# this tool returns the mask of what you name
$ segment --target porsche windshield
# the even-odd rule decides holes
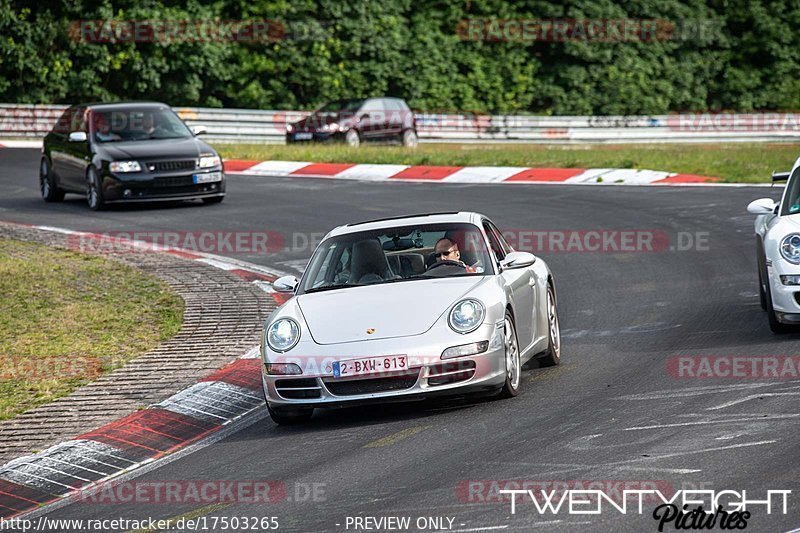
[[[298,294],[356,286],[455,276],[482,276],[493,272],[490,255],[487,250],[483,236],[477,226],[461,223],[394,227],[378,230],[344,234],[325,240],[315,251]]]

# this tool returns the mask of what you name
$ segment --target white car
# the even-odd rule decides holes
[[[773,181],[788,181],[780,201],[776,202],[769,198],[764,198],[753,201],[746,207],[749,213],[758,215],[755,221],[760,304],[767,313],[770,329],[776,333],[791,331],[796,325],[800,325],[800,171],[800,158],[790,172],[773,173]]]
[[[480,393],[512,397],[519,392],[522,365],[538,353],[543,364],[560,363],[560,335],[553,276],[545,263],[531,253],[513,251],[491,220],[474,212],[452,212],[385,219],[341,226],[327,234],[315,251],[301,280],[288,275],[273,282],[274,291],[295,293],[266,320],[262,342],[262,381],[269,412],[275,423],[301,422],[310,419],[314,408],[390,401],[417,400],[432,396]]]

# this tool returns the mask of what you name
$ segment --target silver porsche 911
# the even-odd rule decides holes
[[[295,293],[266,320],[262,343],[262,379],[269,412],[275,422],[283,424],[307,421],[315,408],[477,393],[514,397],[519,390],[522,365],[536,354],[543,365],[560,363],[560,339],[554,279],[546,263],[530,253],[513,251],[491,220],[478,213],[452,212],[384,219],[337,227],[325,236],[315,251],[300,281],[289,275],[273,282],[274,291]]]

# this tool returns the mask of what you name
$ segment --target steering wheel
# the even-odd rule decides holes
[[[463,263],[459,261],[449,260],[439,260],[428,267],[428,271],[442,266],[453,266],[463,268],[467,267]]]

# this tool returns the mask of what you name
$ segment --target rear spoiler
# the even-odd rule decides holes
[[[782,181],[786,181],[789,179],[791,172],[777,172],[773,171],[772,174],[772,181],[775,182]]]

